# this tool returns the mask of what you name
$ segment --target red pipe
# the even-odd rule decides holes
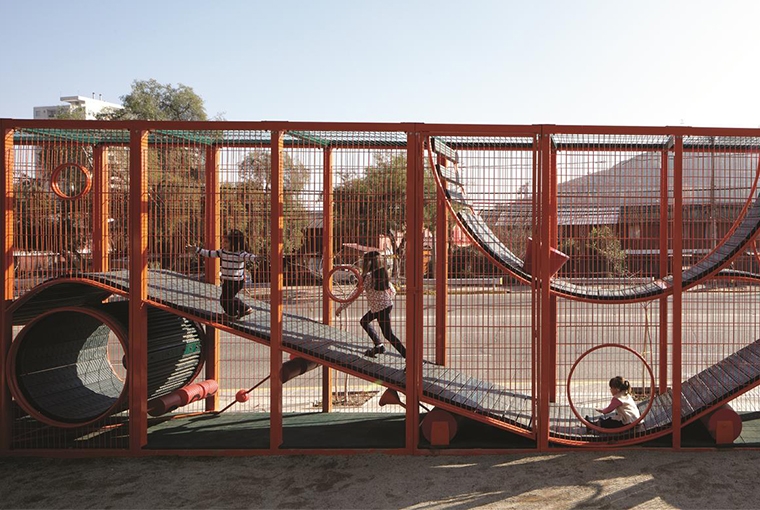
[[[215,394],[218,390],[218,383],[212,379],[208,379],[198,383],[191,384],[158,398],[154,399],[149,402],[148,413],[152,416],[156,417],[199,400],[206,398]]]

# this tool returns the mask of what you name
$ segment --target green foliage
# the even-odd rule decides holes
[[[625,274],[626,270],[626,254],[623,249],[620,241],[611,228],[607,226],[592,228],[589,237],[589,246],[593,251],[603,262],[603,270],[610,276],[621,276]]]
[[[262,190],[269,190],[271,186],[271,157],[269,151],[255,150],[248,154],[238,166],[239,176],[241,181],[250,183]],[[305,188],[309,180],[309,169],[301,163],[295,161],[288,153],[283,153],[282,157],[283,167],[283,188],[285,193],[299,193]]]
[[[490,259],[478,249],[471,246],[465,247],[452,247],[450,251],[449,264],[449,277],[458,278],[480,277],[500,275],[504,273],[498,267],[494,265]]]
[[[395,240],[400,233],[401,242],[399,246],[393,246],[398,258],[402,258],[405,246],[406,221],[407,213],[406,203],[407,195],[407,159],[405,154],[396,154],[376,153],[374,157],[374,164],[366,167],[359,177],[343,176],[343,181],[334,189],[334,233],[337,246],[347,243],[357,243],[369,246],[377,246],[380,236],[386,235]],[[426,171],[424,177],[424,195],[433,199],[426,202],[423,211],[423,228],[433,228],[436,216],[435,184],[430,173]]]
[[[56,119],[71,120],[86,120],[86,109],[82,106],[78,107],[70,108],[64,108],[60,109],[56,115]]]
[[[120,97],[124,109],[106,109],[97,118],[108,120],[152,120],[199,121],[208,120],[203,99],[194,92],[192,88],[181,84],[174,87],[170,84],[161,84],[152,78],[148,80],[135,80],[132,84],[132,89],[129,95]]]
[[[618,277],[627,275],[626,254],[619,239],[612,228],[608,226],[598,226],[592,228],[585,243],[572,238],[564,239],[558,249],[570,257],[569,266],[565,269],[576,274],[590,273],[594,275],[605,277]]]

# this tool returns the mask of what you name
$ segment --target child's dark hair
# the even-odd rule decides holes
[[[248,251],[247,242],[246,244],[245,234],[241,231],[237,229],[232,229],[227,232],[226,236],[228,241],[229,249],[235,252]]]
[[[387,269],[386,269],[381,260],[379,251],[373,251],[365,252],[363,259],[363,273],[372,275],[373,288],[376,290],[387,290],[390,286],[390,281]]]
[[[629,382],[621,376],[615,376],[609,382],[610,387],[626,394],[630,392],[631,387]]]

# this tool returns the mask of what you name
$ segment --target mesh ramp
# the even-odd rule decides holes
[[[497,236],[468,200],[457,168],[434,164],[440,185],[459,225],[483,252],[487,254],[504,269],[523,281],[529,282],[532,276],[526,268],[524,261],[510,250]],[[760,197],[756,197],[736,226],[722,243],[696,264],[691,266],[682,273],[682,285],[684,289],[697,285],[718,272],[727,265],[751,243],[760,228]],[[595,301],[634,301],[660,297],[673,292],[673,276],[664,278],[619,289],[612,289],[582,285],[558,278],[551,279],[551,287],[554,292],[567,297]],[[439,154],[453,161],[457,160],[456,152],[438,139],[431,138],[431,152]]]
[[[376,383],[404,392],[406,384],[405,360],[395,353],[389,352],[377,358],[369,358],[363,355],[366,348],[366,339],[357,337],[339,329],[308,318],[284,313],[282,347],[319,363]],[[531,398],[467,376],[454,370],[426,363],[422,367],[423,386],[422,401],[432,405],[440,405],[455,411],[496,425],[525,436],[532,436]],[[271,338],[270,307],[267,303],[240,296],[255,311],[241,319],[227,322],[219,303],[219,287],[166,270],[148,270],[148,299],[154,303],[183,313],[196,322],[217,326],[221,323],[236,334],[268,345]],[[129,273],[124,270],[76,275],[80,282],[110,289],[118,294],[126,296],[129,290]]]
[[[715,410],[736,397],[760,385],[760,340],[759,339],[685,380],[681,386],[681,416],[683,426]],[[579,427],[577,418],[572,413],[567,406],[555,407],[553,413],[556,417],[550,425],[550,435],[555,442],[568,444],[591,443],[640,443],[670,433],[672,427],[673,405],[672,389],[668,391],[654,397],[651,408],[642,421],[633,429],[619,433],[609,433],[587,432],[585,427]],[[648,400],[639,403],[639,409],[643,412],[649,404]]]

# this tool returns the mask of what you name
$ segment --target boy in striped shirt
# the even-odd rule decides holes
[[[229,318],[238,319],[254,311],[236,296],[243,289],[245,282],[245,263],[255,260],[256,256],[247,251],[247,245],[244,234],[240,230],[232,229],[225,236],[222,248],[217,250],[210,250],[191,245],[187,245],[187,251],[204,257],[221,259],[220,264],[221,269],[220,274],[222,291],[220,297],[220,304]]]

